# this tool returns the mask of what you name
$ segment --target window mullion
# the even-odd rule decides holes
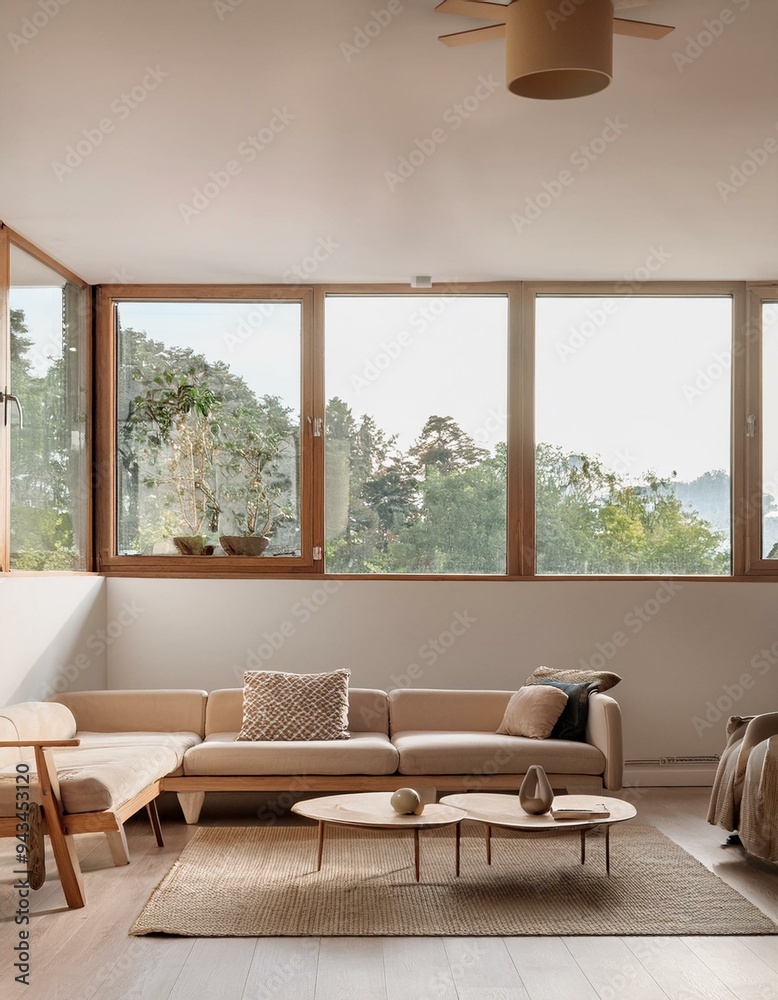
[[[9,380],[10,350],[10,245],[8,229],[0,222],[0,391],[5,391]],[[9,572],[10,528],[9,510],[10,506],[10,461],[9,430],[4,420],[0,418],[0,572]]]

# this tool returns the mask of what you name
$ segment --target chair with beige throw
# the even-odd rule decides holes
[[[744,849],[750,854],[769,861],[778,862],[778,712],[749,717],[731,717],[727,726],[728,743],[722,755],[712,792],[707,822],[738,834]]]

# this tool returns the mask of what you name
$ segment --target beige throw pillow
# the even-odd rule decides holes
[[[244,674],[242,727],[237,739],[241,741],[293,741],[338,740],[351,738],[348,729],[348,685],[350,670],[340,669],[330,673],[312,674],[299,674],[269,671],[249,671]]]
[[[501,724],[497,731],[500,734],[527,737],[533,739],[547,739],[568,702],[568,695],[560,689],[539,684],[520,688],[510,699]]]
[[[525,685],[534,685],[541,683],[543,679],[552,680],[568,683],[587,683],[591,685],[592,690],[603,692],[617,685],[622,679],[619,675],[613,672],[582,669],[558,669],[540,665],[526,681]]]

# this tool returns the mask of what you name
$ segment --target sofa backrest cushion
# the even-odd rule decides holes
[[[514,691],[482,691],[427,689],[397,689],[389,693],[391,734],[408,731],[440,731],[497,732]]]
[[[389,719],[388,696],[386,692],[380,690],[349,688],[349,718],[348,727],[350,732],[368,732],[388,734]],[[241,729],[243,716],[243,688],[216,690],[209,695],[206,712],[205,734],[236,732]]]
[[[198,690],[114,690],[78,692],[56,695],[50,700],[68,707],[75,717],[79,732],[191,732],[203,738],[207,692]]]
[[[65,706],[48,702],[26,702],[0,708],[0,741],[10,741],[30,739],[36,740],[49,739],[57,740],[72,739],[76,732],[76,721],[71,711]],[[34,758],[33,748],[25,747],[19,752],[12,748],[0,748],[0,765],[5,766],[12,765],[22,759],[27,760]]]

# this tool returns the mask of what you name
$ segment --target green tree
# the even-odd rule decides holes
[[[536,456],[537,567],[539,573],[562,574],[720,574],[728,571],[729,558],[723,547],[724,537],[696,514],[684,509],[670,482],[649,473],[642,484],[632,484],[605,467],[599,458],[569,453],[548,444],[539,444]]]
[[[416,461],[419,473],[424,473],[429,467],[434,467],[444,474],[476,466],[488,456],[488,452],[476,445],[472,438],[465,433],[451,416],[444,417],[433,415],[428,418],[417,441],[409,452],[409,456]]]

